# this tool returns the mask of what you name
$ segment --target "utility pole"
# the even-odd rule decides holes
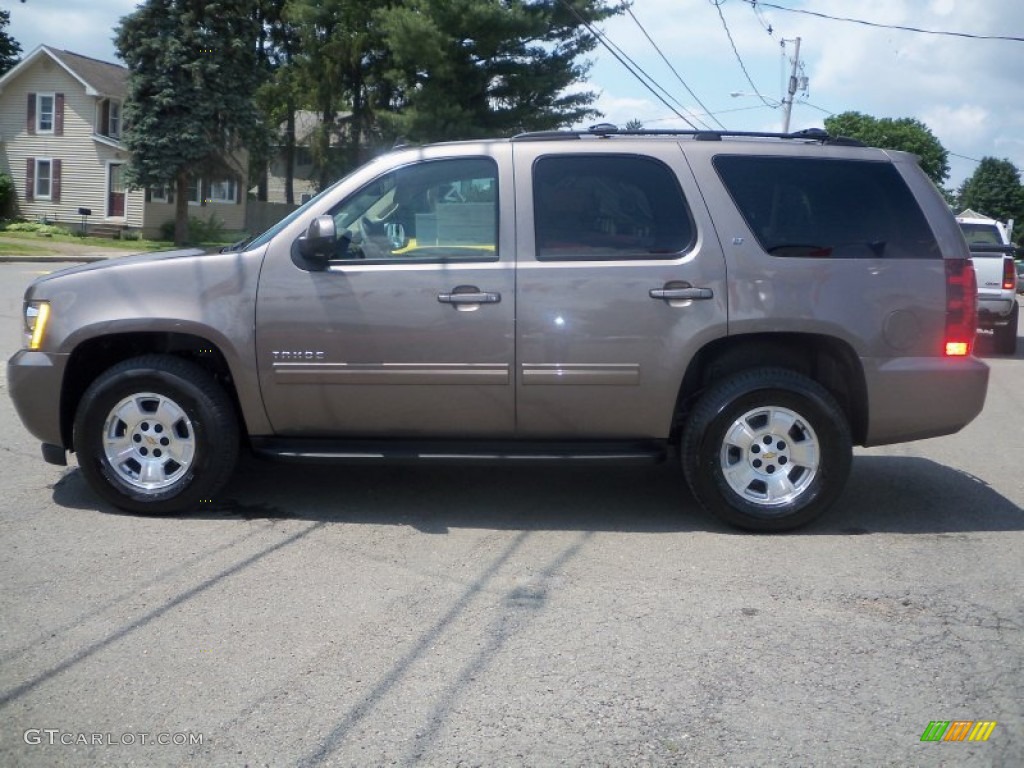
[[[798,82],[797,73],[799,65],[799,56],[800,52],[801,38],[797,37],[795,40],[795,54],[792,60],[792,69],[788,85],[788,96],[782,101],[785,107],[784,112],[784,118],[782,132],[787,134],[790,129],[790,122],[793,103],[795,94],[798,88]]]

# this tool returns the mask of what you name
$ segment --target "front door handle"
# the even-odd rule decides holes
[[[663,300],[708,300],[714,298],[713,290],[709,288],[701,288],[689,286],[687,287],[677,287],[656,289],[652,289],[648,292],[651,298]]]
[[[457,287],[450,292],[437,294],[438,302],[454,305],[454,309],[464,312],[478,310],[481,304],[495,304],[501,302],[501,293],[482,291],[475,286],[463,286]]]

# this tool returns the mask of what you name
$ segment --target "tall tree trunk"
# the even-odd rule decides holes
[[[174,240],[176,246],[183,246],[188,242],[189,232],[188,209],[188,189],[189,175],[187,169],[182,168],[178,171],[176,180],[175,215]]]
[[[295,172],[296,126],[295,108],[290,99],[287,106],[284,154],[285,168],[285,202],[290,205],[294,205],[294,176]]]

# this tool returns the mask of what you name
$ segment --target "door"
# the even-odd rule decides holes
[[[693,176],[677,143],[668,141],[516,144],[515,177],[527,182],[517,186],[518,235],[517,310],[517,427],[519,436],[533,438],[644,439],[668,437],[683,375],[693,355],[706,343],[727,334],[727,292],[724,256]]]
[[[512,200],[511,175],[499,151],[498,155],[421,159],[386,170],[346,194],[326,210],[335,220],[339,240],[327,270],[313,270],[297,253],[294,237],[272,239],[260,279],[256,319],[259,374],[268,415],[277,435],[323,437],[508,437],[514,432],[514,230],[499,214],[499,201]]]
[[[107,217],[112,218],[123,218],[125,215],[125,186],[123,178],[123,164],[110,163],[108,167],[108,203]]]

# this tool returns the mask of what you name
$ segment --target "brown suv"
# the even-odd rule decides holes
[[[972,355],[977,297],[967,246],[946,204],[910,155],[858,146],[814,131],[788,135],[620,132],[604,127],[589,133],[559,132],[401,149],[360,168],[262,235],[228,253],[157,254],[74,268],[36,280],[25,295],[26,345],[8,363],[9,390],[25,426],[43,442],[44,459],[59,464],[72,449],[94,490],[121,509],[157,513],[191,509],[213,496],[231,475],[240,446],[269,457],[357,462],[404,460],[659,460],[676,448],[697,500],[733,524],[757,530],[788,529],[814,518],[839,496],[851,466],[851,445],[877,445],[953,433],[972,420],[984,404],[989,369]]]

